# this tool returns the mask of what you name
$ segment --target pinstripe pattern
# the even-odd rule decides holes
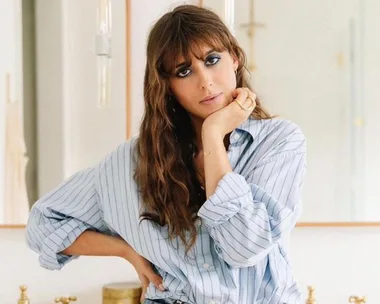
[[[287,255],[284,239],[294,226],[300,212],[300,190],[304,178],[306,148],[304,136],[294,123],[281,119],[259,120],[248,119],[231,134],[228,155],[233,171],[222,178],[214,192],[199,210],[197,223],[198,235],[196,243],[187,256],[179,238],[169,241],[167,227],[158,227],[148,221],[138,222],[142,207],[137,185],[133,179],[133,172],[137,162],[134,152],[136,137],[122,144],[97,165],[79,172],[40,199],[32,208],[28,223],[26,236],[29,246],[40,254],[39,261],[42,266],[49,269],[60,269],[73,258],[57,253],[69,246],[85,229],[93,229],[101,232],[119,234],[140,254],[152,262],[163,279],[168,291],[162,292],[149,285],[146,298],[155,299],[177,299],[189,303],[233,303],[237,304],[254,303],[301,303],[300,292],[292,274]]]

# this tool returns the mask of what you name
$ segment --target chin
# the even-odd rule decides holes
[[[206,118],[212,114],[216,112],[225,107],[225,106],[220,105],[216,107],[214,107],[211,109],[210,109],[203,115],[201,116],[206,116],[203,118]]]
[[[202,106],[202,109],[196,113],[192,114],[194,116],[203,120],[205,119],[212,114],[220,110],[225,107],[230,103],[227,102],[223,102],[223,104],[209,105],[205,107],[206,106]]]

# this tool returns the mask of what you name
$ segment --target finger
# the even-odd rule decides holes
[[[143,292],[144,295],[149,285],[149,279],[144,275],[139,275],[139,278],[142,286]]]
[[[248,95],[248,93],[244,90],[242,89],[239,94],[234,100],[237,107],[242,108],[246,107],[246,105],[245,105]]]
[[[256,92],[255,91],[250,89],[247,87],[242,87],[242,89],[246,91],[248,94],[249,95],[256,95]]]
[[[143,303],[145,299],[145,295],[147,290],[147,287],[146,286],[142,286],[142,293],[140,299],[140,303]]]
[[[246,99],[248,96],[248,94],[246,90],[242,89],[237,92],[239,92],[235,99],[239,99],[240,102],[241,100],[242,104]]]
[[[152,273],[148,275],[148,277],[149,281],[158,289],[161,291],[165,291],[166,290],[165,286],[164,286],[162,281],[163,281],[161,276],[160,276],[155,273]]]
[[[244,106],[246,107],[247,111],[253,111],[255,109],[256,105],[256,94],[253,92],[248,88],[245,87],[242,89],[246,91],[248,95],[243,105]]]
[[[244,90],[249,94],[251,91],[250,92],[249,88],[245,87],[243,87],[243,91]]]
[[[247,87],[243,87],[242,89],[246,91],[248,94],[254,93],[256,93]]]
[[[232,97],[235,98],[245,90],[242,88],[238,88],[232,91]]]
[[[256,93],[252,91],[248,88],[242,88],[247,92],[248,96],[247,98],[251,98],[253,102],[254,100],[255,102],[257,95],[256,97]]]
[[[257,104],[255,100],[251,100],[253,101],[251,102],[248,109],[252,112],[253,112],[253,111],[256,107]],[[249,99],[251,99],[250,97]]]
[[[148,286],[149,284],[149,279],[146,275],[142,274],[139,274],[139,278],[143,286]]]

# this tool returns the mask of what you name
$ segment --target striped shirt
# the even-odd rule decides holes
[[[233,171],[228,173],[220,180],[216,189],[199,210],[196,225],[198,233],[196,242],[187,255],[179,237],[169,241],[167,226],[160,227],[149,221],[138,222],[142,207],[141,199],[133,174],[138,162],[136,158],[136,137],[124,142],[97,165],[79,172],[45,195],[34,204],[28,221],[26,234],[28,245],[38,253],[41,266],[50,269],[59,269],[76,256],[66,256],[59,253],[72,244],[81,233],[88,229],[120,235],[142,256],[151,261],[163,279],[163,283],[167,290],[162,292],[150,284],[145,297],[152,299],[175,299],[190,303],[208,303],[245,304],[259,303],[282,304],[301,303],[301,294],[292,273],[284,240],[294,226],[300,214],[300,190],[304,179],[306,152],[305,138],[299,127],[290,121],[278,119],[260,120],[249,118],[231,133],[227,154]]]

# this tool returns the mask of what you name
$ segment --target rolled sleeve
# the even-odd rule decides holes
[[[69,247],[84,231],[89,229],[96,230],[102,230],[104,225],[98,203],[98,197],[94,181],[94,172],[97,168],[89,168],[75,174],[70,178],[55,189],[44,196],[34,204],[29,217],[26,229],[26,240],[29,247],[39,254],[39,262],[42,267],[53,270],[60,269],[66,264],[77,257],[65,255],[60,252]]]
[[[214,242],[216,253],[232,267],[246,267],[253,266],[269,253],[275,243],[279,241],[282,236],[293,228],[300,213],[300,191],[305,170],[305,152],[292,151],[268,160],[256,167],[247,178],[234,172],[227,173],[220,181],[215,191],[199,210],[198,214],[205,223]]]
[[[228,220],[241,210],[244,207],[248,206],[252,201],[252,195],[251,190],[244,177],[244,176],[234,172],[226,173],[219,182],[215,191],[202,206],[198,212],[198,216],[200,216],[208,227],[214,227]]]

